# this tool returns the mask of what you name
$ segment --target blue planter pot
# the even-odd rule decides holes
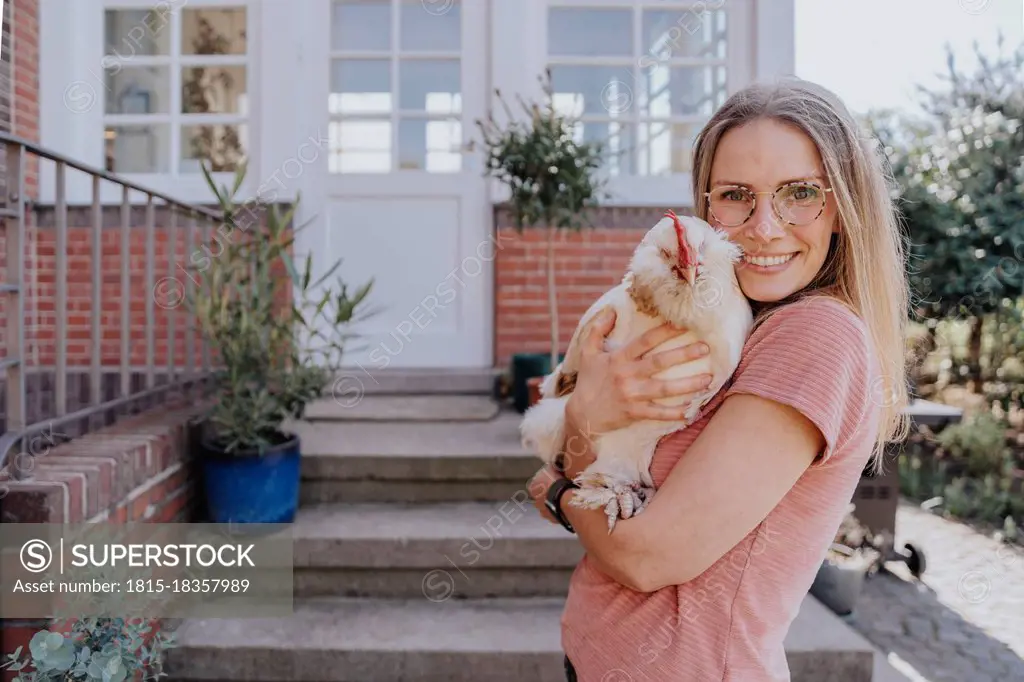
[[[300,439],[291,435],[287,441],[265,451],[261,454],[255,451],[233,453],[229,455],[207,441],[203,442],[202,466],[208,515],[210,523],[267,523],[292,523],[298,507],[300,475]]]

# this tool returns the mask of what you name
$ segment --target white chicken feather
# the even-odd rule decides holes
[[[581,331],[595,315],[610,306],[616,311],[616,324],[604,343],[607,350],[618,349],[666,321],[689,331],[662,344],[653,353],[704,340],[710,353],[700,360],[671,367],[654,376],[660,379],[675,379],[698,374],[711,374],[713,378],[709,388],[690,404],[684,422],[644,420],[610,432],[587,435],[597,459],[575,479],[580,488],[570,504],[591,509],[605,508],[610,533],[618,518],[628,518],[644,510],[655,490],[649,469],[656,446],[662,437],[689,426],[735,371],[753,322],[751,307],[739,287],[733,269],[742,252],[724,233],[694,216],[679,217],[671,211],[648,232],[634,251],[628,270],[621,283],[601,296],[583,315],[570,342],[564,360],[541,383],[541,400],[526,412],[520,427],[523,445],[551,465],[565,443],[565,405],[574,387],[580,359]],[[661,405],[680,406],[686,398],[657,399]]]

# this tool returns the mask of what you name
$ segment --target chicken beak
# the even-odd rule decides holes
[[[689,266],[683,269],[685,278],[691,287],[695,286],[696,272],[696,266]]]

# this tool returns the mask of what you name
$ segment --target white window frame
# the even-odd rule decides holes
[[[118,7],[152,7],[160,3],[189,7],[246,5],[248,20],[248,175],[239,194],[250,197],[269,187],[271,197],[288,201],[301,187],[303,195],[314,197],[327,177],[327,153],[322,153],[326,131],[320,123],[317,79],[326,78],[327,51],[308,35],[308,25],[318,25],[324,2],[308,0],[116,0]],[[103,29],[103,10],[115,0],[40,0],[40,138],[43,146],[98,168],[104,168],[104,114],[101,100],[79,111],[73,111],[83,94],[97,97],[102,89]],[[489,60],[490,82],[487,105],[499,113],[491,94],[497,86],[510,102],[517,93],[532,100],[540,95],[537,76],[543,74],[547,59],[547,8],[552,5],[602,8],[652,4],[652,0],[472,0],[486,3],[490,18],[489,50],[481,50],[480,58]],[[705,6],[715,7],[721,1],[728,10],[728,92],[755,80],[771,79],[794,71],[794,0],[705,0]],[[685,207],[692,199],[688,176],[618,177],[609,182],[610,205]],[[127,175],[132,180],[187,202],[207,203],[213,200],[202,176]],[[91,202],[91,181],[83,173],[69,173],[66,194],[70,204]],[[40,202],[51,204],[55,196],[52,164],[45,161],[40,168]],[[120,203],[120,192],[111,183],[103,183],[103,203]],[[694,8],[700,1],[654,0],[657,7]],[[501,184],[492,181],[490,197],[495,203],[505,199]],[[227,184],[232,178],[217,176],[218,183]]]
[[[494,84],[508,95],[519,93],[531,100],[542,96],[535,78],[543,73],[548,64],[548,9],[555,7],[586,9],[631,9],[634,13],[634,47],[636,59],[642,57],[639,35],[641,28],[637,8],[699,12],[703,8],[711,10],[720,7],[726,11],[727,36],[726,59],[727,94],[731,94],[755,80],[767,80],[794,73],[794,51],[793,0],[617,0],[518,0],[513,8],[498,2],[492,5],[493,18],[492,31],[494,49],[491,54]],[[606,187],[611,196],[603,204],[617,206],[692,207],[692,178],[690,173],[657,176],[626,175],[611,177]],[[495,184],[492,188],[492,201],[505,201],[507,192]],[[602,65],[601,58],[584,57],[580,62]]]
[[[330,69],[336,59],[351,63],[388,61],[390,76],[390,90],[385,93],[388,97],[386,107],[364,111],[329,111],[329,124],[337,133],[340,148],[341,128],[348,123],[387,123],[390,131],[388,169],[341,170],[335,166],[341,164],[341,153],[335,163],[328,161],[328,173],[332,176],[347,178],[422,174],[426,175],[439,174],[443,175],[464,173],[471,166],[464,157],[459,159],[459,167],[450,169],[429,171],[424,168],[401,168],[400,127],[402,122],[415,120],[446,124],[458,122],[460,134],[451,136],[450,145],[442,154],[454,156],[462,153],[466,129],[472,127],[472,118],[464,115],[467,89],[480,87],[480,83],[465,83],[462,74],[468,46],[460,39],[461,48],[441,50],[412,50],[401,46],[396,39],[387,49],[335,49],[331,46],[327,55]],[[459,88],[460,108],[442,107],[443,111],[431,111],[427,109],[405,109],[401,107],[402,86],[400,64],[405,63],[424,64],[434,62],[455,62],[460,71]],[[388,4],[390,15],[390,29],[392,38],[398,36],[401,17],[400,6],[410,0],[379,0]],[[432,5],[423,0],[423,8],[441,13],[449,6],[450,0],[443,0]],[[329,106],[336,102],[332,91],[328,100]],[[464,4],[468,2],[486,2],[490,0],[459,0]],[[329,29],[333,30],[333,18],[328,18]],[[484,58],[483,54],[471,58]],[[367,149],[362,151],[381,151]],[[333,9],[333,2],[328,5]]]
[[[42,146],[99,169],[105,169],[105,128],[108,123],[170,123],[170,173],[125,173],[114,170],[113,174],[186,202],[212,204],[215,200],[202,173],[176,173],[180,160],[181,107],[180,69],[192,62],[207,64],[245,64],[248,110],[244,115],[247,132],[248,173],[239,195],[246,198],[255,191],[260,171],[261,106],[265,103],[263,70],[263,3],[259,0],[100,0],[40,0],[40,134]],[[125,66],[167,64],[172,73],[169,111],[178,113],[131,115],[105,113],[104,65],[112,64],[109,57],[105,63],[104,16],[107,9],[163,9],[180,15],[182,9],[246,7],[246,54],[229,56],[137,56],[121,60]],[[74,171],[67,176],[68,203],[87,203],[92,200],[90,178]],[[40,163],[40,202],[52,203],[55,193],[52,162]],[[122,190],[112,183],[101,183],[102,203],[120,203]],[[208,114],[197,120],[199,124],[224,122],[240,115]],[[180,16],[168,25],[172,45],[180,45]],[[217,184],[233,185],[233,173],[214,173]],[[142,201],[142,196],[135,192],[132,203]],[[179,51],[173,46],[171,55]]]

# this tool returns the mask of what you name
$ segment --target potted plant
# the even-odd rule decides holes
[[[130,682],[156,680],[167,674],[163,672],[163,657],[166,650],[174,646],[173,636],[160,631],[153,632],[149,623],[144,619],[104,618],[82,618],[75,621],[67,634],[47,629],[36,632],[30,641],[28,656],[23,658],[21,647],[8,656],[8,661],[0,666],[17,673],[14,682],[53,682],[62,681],[115,682]]]
[[[216,353],[215,402],[203,421],[200,435],[201,469],[209,518],[213,523],[287,523],[293,520],[298,504],[301,442],[297,435],[284,429],[285,421],[301,419],[307,403],[321,397],[338,372],[346,341],[353,337],[348,325],[369,316],[363,310],[373,280],[353,291],[338,277],[334,286],[324,285],[341,264],[339,260],[314,282],[312,255],[307,255],[303,269],[297,268],[290,251],[299,227],[292,229],[291,222],[298,200],[283,215],[278,207],[251,202],[237,206],[233,198],[245,176],[244,164],[237,170],[233,189],[217,188],[204,163],[203,172],[223,211],[221,249],[217,255],[210,254],[204,268],[195,268],[199,283],[189,302],[201,332]],[[265,214],[265,220],[249,220],[243,228],[239,218],[243,208],[252,216],[255,212]]]
[[[851,505],[831,545],[810,589],[810,593],[827,607],[839,615],[852,615],[866,577],[881,566],[887,539],[883,534],[874,535],[852,515],[855,506]]]
[[[513,357],[511,370],[512,390],[516,407],[521,413],[529,404],[529,383],[534,385],[534,397],[541,378],[551,372],[561,359],[556,282],[555,242],[560,230],[582,228],[585,224],[586,209],[596,205],[603,182],[597,175],[601,166],[602,142],[579,142],[577,133],[583,130],[577,119],[558,112],[554,103],[550,71],[540,80],[546,102],[530,104],[519,98],[523,118],[517,118],[498,89],[494,94],[503,107],[507,121],[499,125],[491,112],[485,121],[475,121],[482,132],[486,158],[486,174],[499,180],[509,191],[508,208],[519,233],[528,225],[546,228],[547,291],[550,322],[550,350],[548,354],[521,353]]]

